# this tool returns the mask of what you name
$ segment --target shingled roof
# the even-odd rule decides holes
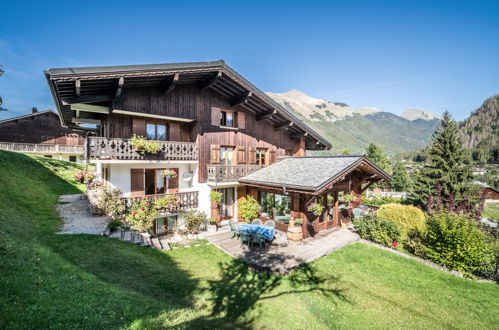
[[[365,164],[372,168],[376,174],[386,181],[391,181],[390,176],[366,157],[357,155],[358,156],[319,156],[293,157],[285,158],[269,166],[252,173],[239,179],[239,183],[281,188],[285,187],[289,189],[300,190],[311,192],[319,191],[323,187],[337,179],[341,179],[345,175],[349,173],[353,170]]]

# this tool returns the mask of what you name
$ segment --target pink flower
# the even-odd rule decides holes
[[[142,207],[139,209],[142,211],[146,210]]]
[[[393,242],[391,243],[392,247],[396,248],[397,246],[398,248],[398,243],[397,242]]]

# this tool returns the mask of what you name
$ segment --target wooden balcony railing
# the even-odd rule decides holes
[[[50,144],[33,144],[27,143],[5,142],[0,142],[0,149],[3,150],[14,151],[18,152],[39,153],[47,153],[45,154],[54,153],[77,154],[84,154],[84,146],[80,145],[72,145]]]
[[[149,199],[150,201],[154,201],[158,199],[166,197],[168,195],[173,195],[177,196],[179,202],[179,206],[168,211],[170,212],[183,211],[197,208],[199,203],[198,198],[198,191],[191,191],[187,192],[181,192],[169,194],[148,195],[133,197],[124,197],[127,207],[131,206],[135,198],[141,200],[145,198]]]
[[[208,165],[208,182],[235,182],[240,178],[251,173],[263,168],[263,166],[257,165]]]
[[[197,143],[189,142],[163,141],[159,141],[161,148],[157,154],[141,154],[136,152],[128,139],[96,137],[87,137],[87,159],[104,160],[104,159],[115,160],[191,160],[195,161],[198,160],[198,147]]]

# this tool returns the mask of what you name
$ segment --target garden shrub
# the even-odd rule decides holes
[[[378,217],[383,219],[392,221],[396,223],[401,230],[402,239],[406,238],[409,231],[414,230],[423,231],[425,227],[426,219],[425,214],[420,209],[413,206],[392,203],[390,204],[386,204],[381,206],[377,213]]]
[[[187,211],[183,216],[185,223],[185,225],[189,233],[194,234],[198,233],[201,229],[201,226],[206,223],[207,219],[207,217],[205,213],[201,212]]]
[[[369,199],[364,202],[364,203],[368,205],[381,206],[387,204],[396,203],[400,203],[404,201],[404,199],[402,198],[387,196],[374,196]]]
[[[253,219],[257,217],[260,211],[260,206],[256,200],[251,196],[247,196],[246,199],[242,200],[238,205],[241,216],[245,222],[249,222],[253,220]]]
[[[117,228],[121,226],[121,221],[117,220],[114,220],[109,223],[108,222],[107,228],[112,232],[116,231]]]
[[[100,197],[99,208],[114,219],[117,220],[121,220],[125,217],[126,213],[126,206],[125,202],[122,198],[121,191],[117,188],[110,191],[104,188],[101,193]]]
[[[139,199],[135,198],[128,215],[125,220],[130,224],[133,229],[141,231],[149,231],[153,228],[155,219],[159,215],[156,209],[151,202],[147,199]]]
[[[425,250],[427,258],[434,262],[464,273],[471,274],[483,271],[489,270],[493,267],[494,257],[494,252],[489,236],[478,228],[476,221],[467,215],[451,213],[444,211],[431,216],[427,223],[427,232],[424,239]]]
[[[392,243],[395,243],[399,241],[401,232],[397,224],[391,221],[379,218],[373,215],[365,215],[367,216],[353,220],[353,224],[358,231],[360,237],[385,246],[392,247]]]

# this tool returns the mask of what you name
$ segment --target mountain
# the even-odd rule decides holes
[[[402,152],[422,149],[430,142],[431,136],[440,121],[437,115],[421,110],[410,110],[407,115],[409,119],[372,107],[353,108],[344,103],[327,101],[311,97],[298,90],[292,90],[286,93],[266,93],[272,98],[305,122],[332,143],[333,147],[331,153],[340,154],[344,149],[348,149],[351,153],[362,154],[370,143],[374,143],[391,155]]]
[[[465,147],[472,150],[474,160],[478,161],[487,162],[499,163],[499,148],[498,144],[499,138],[499,94],[489,98],[477,109],[471,113],[470,117],[460,123],[460,129],[463,136],[463,140]]]
[[[419,119],[428,120],[438,119],[439,121],[441,118],[441,116],[433,113],[422,110],[413,109],[410,109],[406,110],[400,115],[401,117],[411,121]]]

